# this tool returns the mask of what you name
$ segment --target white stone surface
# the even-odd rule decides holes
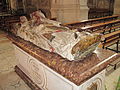
[[[15,45],[14,45],[16,53],[17,58],[19,63],[18,65],[21,70],[36,84],[43,90],[66,90],[66,87],[69,90],[88,90],[88,88],[92,88],[90,87],[94,84],[93,83],[97,84],[97,90],[104,90],[104,87],[105,83],[104,85],[105,74],[105,70],[104,70],[101,72],[97,74],[82,84],[78,86],[72,82],[62,76],[54,71],[50,68],[42,63],[41,62],[30,55]]]
[[[78,22],[76,21],[87,20],[88,18],[88,9],[89,11],[87,4],[87,0],[61,0],[60,2],[59,0],[58,7],[57,17],[58,21],[59,21],[63,23]]]

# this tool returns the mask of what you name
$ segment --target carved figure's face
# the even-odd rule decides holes
[[[23,23],[27,22],[28,21],[26,17],[25,16],[21,16],[20,18],[20,22]]]

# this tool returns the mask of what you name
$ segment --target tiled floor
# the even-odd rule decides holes
[[[17,63],[17,61],[15,57],[14,50],[14,49],[10,41],[7,39],[5,34],[1,31],[0,32],[0,90],[31,90],[19,77],[14,71],[14,67]],[[110,74],[106,76],[106,85],[105,85],[107,88],[107,90],[115,90],[115,88],[117,84],[118,77],[120,76],[120,68],[119,68]]]

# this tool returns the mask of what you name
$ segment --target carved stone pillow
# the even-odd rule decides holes
[[[20,23],[23,24],[29,21],[27,19],[25,16],[21,16],[20,19]]]
[[[37,26],[44,22],[45,17],[44,14],[40,11],[36,11],[34,12],[31,14],[30,14],[32,21],[33,26]]]

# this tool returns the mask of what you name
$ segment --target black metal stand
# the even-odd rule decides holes
[[[116,49],[113,49],[109,47],[112,45],[105,47],[103,45],[103,50],[105,48],[109,50],[111,50],[117,53],[120,53],[119,48],[119,40],[115,43],[116,45]]]

